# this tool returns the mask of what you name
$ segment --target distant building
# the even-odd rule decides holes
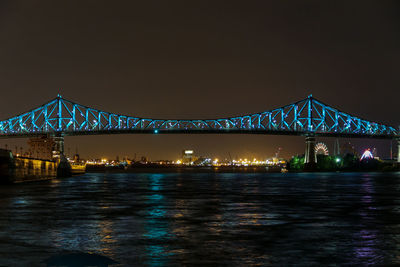
[[[212,161],[211,158],[202,157],[198,157],[193,163],[193,165],[200,166],[210,166],[212,165]]]
[[[183,164],[192,165],[194,161],[198,160],[197,159],[197,157],[195,155],[193,150],[191,149],[186,149],[182,151],[182,162]]]
[[[142,155],[140,162],[140,163],[145,164],[147,164],[149,160],[148,159],[147,157],[143,156]]]
[[[28,141],[28,147],[29,145],[28,151],[29,155],[34,158],[51,160],[53,157],[53,152],[55,145],[55,141],[51,138],[43,137],[39,137],[37,138],[30,138]]]
[[[160,165],[172,165],[173,163],[173,161],[171,160],[156,160],[158,161],[153,161],[152,163]]]

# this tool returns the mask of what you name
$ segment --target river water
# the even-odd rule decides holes
[[[301,266],[324,265],[400,265],[400,173],[297,173],[275,174],[216,173],[208,174],[184,173],[170,174],[88,174],[71,178],[0,187],[0,266],[46,266],[43,262],[51,257],[73,253],[88,253],[105,256],[120,263],[112,266],[174,266],[178,265],[219,266],[297,265]]]

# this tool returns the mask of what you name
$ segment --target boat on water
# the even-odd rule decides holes
[[[72,175],[76,175],[85,174],[86,172],[86,163],[82,163],[72,162],[70,163],[71,169],[71,173]]]
[[[86,163],[80,160],[79,154],[77,153],[76,153],[73,158],[73,159],[69,161],[71,168],[71,174],[74,175],[78,175],[85,174],[86,172]]]

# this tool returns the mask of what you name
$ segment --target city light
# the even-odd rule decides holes
[[[360,160],[364,160],[364,159],[368,160],[369,159],[373,159],[374,157],[370,150],[371,149],[368,149],[364,151],[363,155],[362,155]]]

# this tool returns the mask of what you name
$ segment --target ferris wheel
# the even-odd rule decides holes
[[[324,143],[320,142],[315,145],[315,153],[318,155],[324,155],[328,156],[329,155],[329,151],[327,147]]]

